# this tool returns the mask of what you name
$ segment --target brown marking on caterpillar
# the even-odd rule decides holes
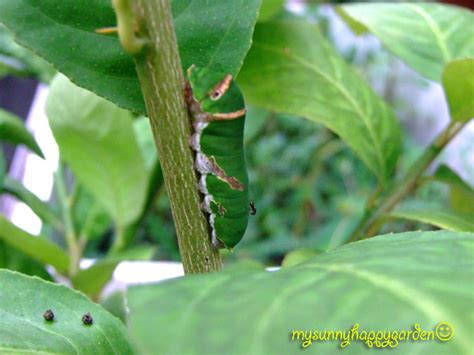
[[[107,35],[114,34],[118,33],[118,28],[117,26],[113,26],[111,27],[107,27],[99,28],[94,30],[95,33],[100,34]],[[134,32],[137,33],[139,32],[139,28],[137,24],[134,24]]]
[[[218,211],[220,216],[224,216],[227,211],[226,208],[219,203],[216,203],[217,207],[218,207]]]
[[[231,74],[227,74],[222,81],[217,84],[208,94],[211,100],[216,101],[220,99],[225,93],[229,88],[232,80],[233,78]]]
[[[116,27],[103,27],[105,28],[101,28],[95,29],[95,33],[100,34],[105,34],[103,35],[110,34],[114,34],[118,32],[118,28]]]
[[[219,179],[227,183],[231,188],[232,189],[242,191],[244,190],[244,186],[236,177],[232,176],[227,176],[225,170],[220,167],[213,156],[209,157],[208,158],[209,162],[212,166],[212,174],[216,176]]]
[[[207,119],[209,122],[212,121],[218,121],[231,120],[239,118],[245,115],[246,113],[246,109],[244,108],[234,112],[224,113],[211,113],[207,114],[209,115]]]

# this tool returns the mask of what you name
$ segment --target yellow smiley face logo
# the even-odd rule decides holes
[[[446,322],[441,322],[436,326],[435,331],[436,336],[439,340],[444,342],[448,341],[452,338],[454,334],[454,330],[452,326],[448,323]]]

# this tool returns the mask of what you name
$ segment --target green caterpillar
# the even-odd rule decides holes
[[[190,140],[191,146],[196,153],[195,168],[200,175],[199,188],[204,197],[202,204],[203,211],[208,212],[213,246],[217,248],[225,247],[231,249],[241,240],[247,227],[249,215],[249,198],[248,179],[243,142],[243,138],[246,110],[242,94],[231,75],[215,72],[205,68],[198,68],[191,66],[187,72],[188,80],[186,88],[186,101],[193,120],[194,133]]]

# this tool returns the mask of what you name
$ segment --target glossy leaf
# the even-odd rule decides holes
[[[30,234],[17,227],[7,220],[4,216],[0,215],[0,240],[28,255],[38,261],[45,264],[54,266],[59,272],[66,273],[69,266],[69,257],[59,246],[41,237],[37,237]]]
[[[74,1],[52,0],[46,2],[41,0],[1,0],[0,5],[0,21],[14,33],[17,42],[35,52],[47,60],[77,84],[90,90],[122,107],[145,114],[145,108],[133,61],[121,48],[117,36],[95,34],[95,29],[113,26],[117,23],[109,0],[78,0]],[[176,30],[182,64],[185,70],[193,64],[203,67],[207,65],[218,67],[232,74],[237,73],[250,46],[253,29],[256,19],[260,0],[247,0],[243,1],[223,0],[210,2],[206,0],[174,0],[172,4]]]
[[[254,354],[272,354],[295,353],[301,351],[301,341],[291,340],[292,330],[350,330],[356,322],[359,326],[359,335],[362,330],[412,330],[417,323],[421,329],[432,331],[439,322],[448,322],[453,326],[455,335],[449,342],[431,341],[422,342],[402,341],[391,352],[398,354],[455,354],[468,353],[474,344],[471,335],[474,330],[471,316],[466,310],[472,302],[472,280],[474,273],[473,233],[436,232],[415,232],[382,236],[344,246],[322,254],[305,263],[273,272],[222,273],[185,277],[155,285],[133,287],[128,291],[129,321],[130,332],[142,353],[190,354],[213,353]],[[333,354],[339,351],[340,341],[314,341],[311,350],[321,354]],[[353,339],[348,349],[351,354],[367,354],[367,346]]]
[[[60,148],[61,157],[66,161],[79,181],[108,212],[117,224],[124,226],[135,221],[144,207],[146,195],[147,177],[145,164],[134,134],[131,113],[116,106],[90,92],[76,86],[63,76],[59,76],[52,81],[47,104],[47,113],[53,134]]]
[[[19,200],[23,202],[30,207],[33,212],[44,222],[49,224],[55,228],[59,231],[63,230],[62,224],[55,212],[51,209],[49,205],[41,200],[18,181],[11,178],[7,176],[4,181],[3,192],[11,195],[15,197]]]
[[[175,22],[175,27],[183,69],[188,69],[193,63],[198,67],[209,67],[235,75],[237,74],[252,43],[252,34],[261,0],[222,0],[218,1],[198,0],[172,0],[173,15]]]
[[[385,218],[396,219],[401,219],[420,222],[432,225],[447,230],[461,232],[474,232],[474,213],[463,213],[454,211],[447,209],[439,210],[441,209],[417,208],[397,208],[396,210],[386,215]]]
[[[12,114],[4,110],[0,109],[0,141],[3,141],[14,144],[22,144],[41,157],[44,158],[43,154],[40,148],[32,135],[26,128],[23,123],[19,118]]]
[[[64,286],[55,284],[7,270],[0,270],[0,313],[2,317],[0,337],[0,352],[4,353],[67,354],[132,354],[133,352],[127,338],[125,326],[118,319],[107,312],[100,306],[83,295]],[[84,325],[81,319],[85,313],[90,313],[93,319],[93,325]],[[49,309],[53,310],[54,316],[54,321],[46,321],[42,315]]]
[[[431,80],[440,81],[444,66],[454,59],[470,57],[474,57],[474,29],[472,25],[474,18],[472,11],[459,7],[433,3],[385,3],[369,3],[347,4],[342,6],[342,10],[356,22],[360,22],[359,33],[362,25],[367,28],[378,37],[385,47],[399,57],[414,69]]]
[[[247,57],[238,80],[247,102],[255,106],[305,117],[316,122],[322,123],[339,135],[358,155],[382,183],[391,175],[399,154],[401,137],[399,125],[391,109],[378,97],[355,71],[349,67],[328,43],[314,25],[296,22],[269,22],[256,25],[253,47]]]
[[[451,120],[464,122],[474,118],[474,58],[470,59],[457,60],[449,63],[445,68],[442,82],[449,105]]]

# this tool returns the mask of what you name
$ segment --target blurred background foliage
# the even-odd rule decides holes
[[[336,135],[324,127],[300,118],[248,107],[245,140],[248,167],[251,184],[251,197],[255,202],[257,214],[252,217],[245,237],[232,253],[222,251],[225,263],[252,259],[267,265],[280,265],[286,254],[292,250],[308,249],[317,254],[345,243],[362,215],[366,201],[377,186],[376,179],[366,167]],[[356,68],[380,96],[393,105],[404,128],[404,147],[395,173],[404,172],[430,140],[422,135],[439,124],[436,117],[430,116],[429,121],[419,119],[423,117],[423,107],[414,106],[409,95],[399,94],[408,88],[422,92],[430,89],[430,82],[419,76],[382,48],[374,37],[356,38],[340,20],[331,8],[316,1],[288,1],[287,6],[293,11],[280,10],[282,1],[274,1],[262,10],[261,18],[275,16],[318,23],[324,35],[348,62]],[[170,206],[159,169],[155,166],[149,190],[149,207],[136,225],[129,230],[130,246],[154,245],[153,260],[180,260]],[[76,228],[86,225],[90,236],[84,256],[90,258],[103,257],[112,244],[114,230],[111,220],[84,189],[79,188],[75,197],[75,213],[73,217]],[[11,35],[0,25],[0,75],[33,76],[47,84],[54,74],[54,69],[42,59],[14,43]],[[447,206],[450,202],[449,191],[445,184],[428,181],[403,204],[409,205],[424,204],[439,207]],[[137,139],[151,167],[156,156],[149,129],[135,117]],[[407,221],[394,221],[384,226],[382,232],[396,232],[435,229],[429,225]],[[46,224],[43,228],[43,234],[60,243],[62,237]],[[68,186],[74,185],[74,175],[67,171]],[[91,218],[89,213],[93,207],[96,211]],[[51,206],[57,204],[53,196]],[[426,121],[434,127],[426,127]]]

